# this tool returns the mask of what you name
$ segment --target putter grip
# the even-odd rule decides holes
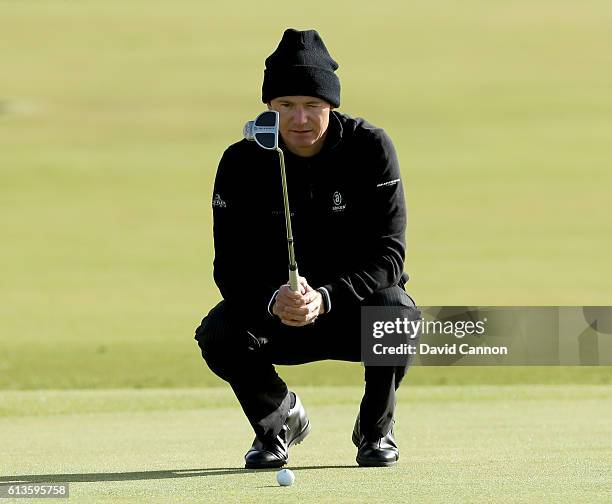
[[[296,264],[295,270],[289,269],[289,282],[291,290],[295,292],[299,290],[298,277],[298,271],[297,266]]]

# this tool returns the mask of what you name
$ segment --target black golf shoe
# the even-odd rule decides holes
[[[368,440],[360,433],[360,419],[358,414],[355,424],[352,436],[353,443],[358,449],[356,460],[359,466],[368,467],[384,467],[393,465],[399,460],[399,451],[393,433],[393,420],[390,431],[384,436],[375,440]]]
[[[252,446],[245,456],[245,468],[250,469],[273,468],[281,467],[287,463],[289,458],[289,449],[292,445],[301,443],[305,437],[309,434],[311,428],[307,414],[298,396],[295,394],[295,404],[290,410],[287,418],[279,434],[273,440],[267,441],[263,441],[256,437]]]

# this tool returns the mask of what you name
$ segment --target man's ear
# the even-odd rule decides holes
[[[271,104],[272,103],[268,102],[266,103],[268,110],[271,110],[272,109]]]

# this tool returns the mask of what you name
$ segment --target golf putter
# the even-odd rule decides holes
[[[284,154],[278,145],[279,119],[279,115],[277,111],[269,110],[259,114],[254,121],[249,121],[245,124],[243,132],[244,136],[247,140],[254,141],[262,148],[268,150],[274,150],[279,153],[283,194],[285,220],[289,260],[289,283],[292,291],[299,291],[298,278],[298,269],[295,257],[289,204],[287,187]]]

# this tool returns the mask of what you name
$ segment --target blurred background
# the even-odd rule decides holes
[[[226,146],[240,139],[243,124],[265,108],[260,99],[264,62],[288,27],[318,30],[340,67],[343,113],[364,118],[388,131],[399,153],[409,211],[407,270],[412,278],[407,287],[420,305],[612,305],[611,225],[612,45],[609,34],[612,6],[607,1],[465,1],[310,2],[132,1],[0,0],[0,380],[3,389],[224,386],[204,365],[193,337],[194,328],[220,297],[212,278],[211,192],[218,160]],[[412,384],[537,382],[610,383],[606,368],[418,368],[411,370]],[[289,384],[360,384],[363,378],[360,365],[328,362],[281,369]]]

